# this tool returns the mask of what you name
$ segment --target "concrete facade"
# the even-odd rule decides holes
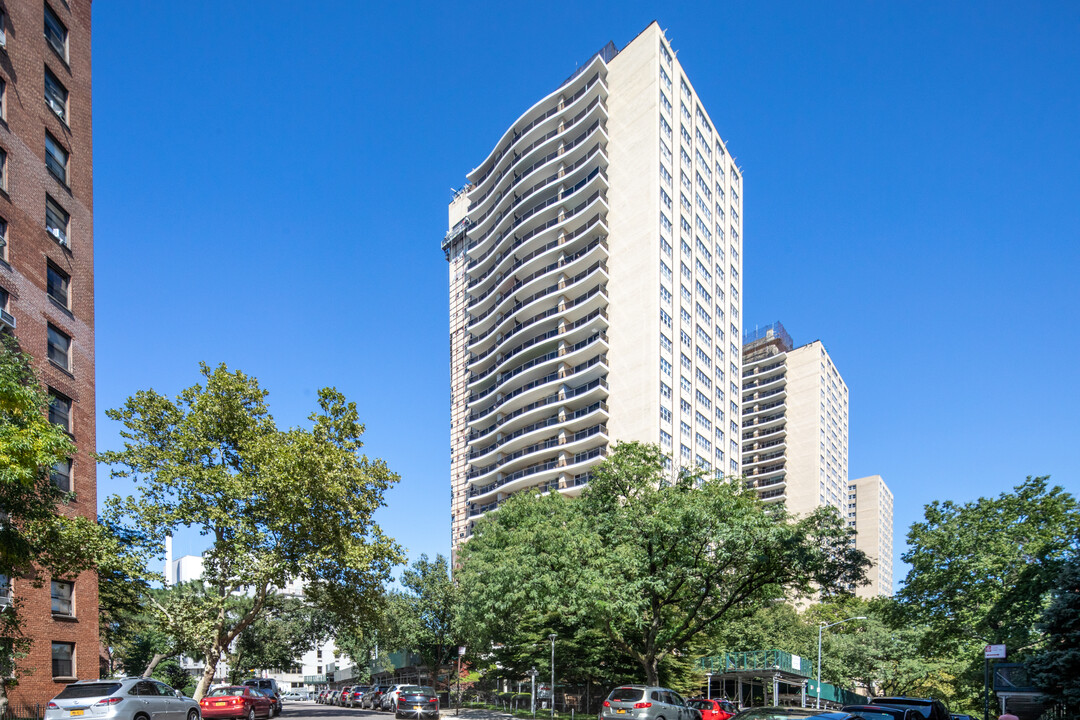
[[[868,574],[870,583],[857,589],[856,594],[862,597],[889,596],[893,594],[893,494],[879,474],[849,481],[846,516],[847,525],[856,530],[856,547],[866,553],[874,564]]]
[[[741,291],[742,178],[660,27],[654,22],[620,51],[611,43],[513,123],[451,202],[443,248],[450,265],[452,547],[456,550],[470,535],[474,521],[520,490],[579,494],[614,441],[635,440],[659,443],[677,466],[701,466],[719,474],[739,475]]]
[[[748,483],[768,502],[785,502],[792,513],[805,514],[823,505],[832,506],[843,515],[847,490],[848,458],[848,388],[821,342],[815,341],[796,348],[780,322],[749,333],[743,349],[743,463]]]
[[[94,518],[97,513],[95,460],[96,438],[94,324],[93,156],[91,108],[91,0],[28,2],[20,0],[3,5],[0,50],[0,240],[0,285],[4,328],[13,332],[23,350],[31,355],[40,378],[54,396],[54,409],[78,445],[66,479],[63,467],[55,482],[69,485],[76,498],[59,511]],[[20,606],[24,633],[32,642],[28,655],[18,662],[19,682],[9,690],[13,705],[47,703],[70,679],[99,677],[98,595],[97,578],[92,572],[72,578],[51,578],[39,573],[39,588],[22,576],[11,580],[12,597]]]

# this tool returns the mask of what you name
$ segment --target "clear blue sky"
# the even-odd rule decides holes
[[[850,387],[850,470],[853,477],[881,473],[895,493],[897,557],[908,527],[931,499],[967,500],[1008,489],[1030,474],[1047,474],[1076,494],[1080,395],[1077,380],[1080,243],[1080,3],[1057,3],[584,3],[541,6],[525,3],[214,2],[152,3],[98,0],[94,5],[98,446],[117,447],[117,428],[103,414],[141,387],[173,393],[197,380],[197,362],[226,363],[260,378],[279,423],[300,424],[313,407],[317,387],[333,384],[359,403],[369,450],[402,475],[379,519],[413,556],[449,551],[447,265],[439,249],[450,195],[516,117],[609,40],[622,47],[653,19],[659,20],[745,175],[744,323],[782,321],[799,344],[821,338]],[[99,495],[127,491],[99,468]],[[198,552],[197,542],[184,541],[178,552]]]

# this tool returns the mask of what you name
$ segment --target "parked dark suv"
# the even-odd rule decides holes
[[[915,710],[928,720],[951,720],[949,711],[942,701],[930,698],[888,697],[875,697],[870,700],[869,705],[894,707]]]

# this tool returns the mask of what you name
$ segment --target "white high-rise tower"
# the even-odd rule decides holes
[[[470,535],[472,522],[514,493],[527,489],[577,494],[616,440],[658,442],[681,465],[699,465],[729,476],[740,472],[742,177],[662,30],[654,22],[620,51],[610,43],[557,88],[526,111],[504,133],[449,205],[449,230],[442,245],[450,266],[451,433],[452,544],[455,549]]]

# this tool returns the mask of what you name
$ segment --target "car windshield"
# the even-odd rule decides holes
[[[246,688],[237,686],[233,687],[221,687],[212,689],[211,691],[207,693],[207,697],[211,697],[234,696],[243,695]]]
[[[399,693],[406,694],[417,693],[421,691],[421,688],[418,686],[403,686],[399,688]]]
[[[854,714],[856,714],[865,720],[897,720],[902,717],[904,711],[899,711],[895,714],[880,710],[872,710],[860,709],[850,711]]]
[[[120,689],[121,685],[118,683],[92,683],[88,684],[72,684],[65,687],[56,697],[56,699],[76,699],[108,696]]]
[[[625,687],[621,687],[613,690],[609,696],[608,700],[618,702],[630,702],[640,700],[644,691],[639,688]]]
[[[713,706],[712,702],[707,700],[688,700],[687,703],[689,707],[701,710],[712,710]]]
[[[909,709],[917,711],[927,718],[931,717],[932,707],[932,703],[907,699],[880,698],[871,700],[873,704],[899,708],[904,710]]]

